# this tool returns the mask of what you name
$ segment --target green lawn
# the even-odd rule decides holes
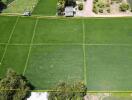
[[[62,18],[58,19],[40,18],[37,23],[36,18],[22,17],[19,18],[18,22],[15,27],[16,17],[5,17],[0,16],[0,61],[2,61],[0,67],[0,77],[2,77],[5,73],[8,68],[11,68],[22,74],[23,72],[36,88],[42,90],[49,89],[55,84],[60,81],[76,81],[78,80],[87,81],[87,86],[89,91],[128,91],[132,90],[132,73],[132,33],[131,35],[132,27],[131,29],[132,23],[131,18],[118,18],[94,19],[90,18],[84,19],[78,19]],[[10,44],[3,44],[8,43]],[[85,43],[85,45],[82,44]]]
[[[29,48],[28,46],[16,46],[12,45],[14,46],[8,46],[4,59],[1,65],[0,64],[1,71],[0,76],[3,76],[7,69],[10,68],[18,72],[18,73],[22,73],[24,69],[27,56]]]
[[[39,1],[33,12],[34,15],[42,15],[51,16],[55,16],[56,14],[56,10],[57,0],[39,0]]]
[[[71,82],[79,80],[79,81],[84,79],[83,76],[84,76],[83,71],[83,56],[82,47],[80,46],[62,45],[64,46],[56,45],[52,45],[50,46],[34,46],[33,45],[32,50],[26,73],[26,75],[38,89],[49,89],[60,81],[71,81]]]
[[[131,68],[132,62],[132,55],[131,57],[132,51],[132,46],[109,46],[105,45],[99,46],[95,45],[97,46],[86,46],[86,50],[87,66],[87,81],[89,90],[97,90],[116,91],[130,91],[132,88],[131,83],[132,85],[131,77],[132,79],[132,72]]]
[[[40,19],[38,23],[37,30],[36,28],[36,33],[34,41],[34,43],[82,43],[83,36],[82,31],[83,33],[82,26],[82,22],[81,20],[67,19],[48,19],[46,20]]]
[[[24,17],[22,18],[21,18],[17,24],[11,39],[10,43],[17,43],[15,44],[22,43],[28,44],[32,41],[31,40],[33,33],[34,28],[36,19]]]
[[[7,43],[10,36],[11,32],[13,28],[13,26],[16,20],[16,17],[10,17],[0,16],[0,27],[1,25],[0,30],[0,43]]]

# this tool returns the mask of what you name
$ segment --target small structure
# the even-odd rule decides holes
[[[31,12],[30,11],[26,11],[21,15],[26,16],[31,16]]]
[[[74,10],[73,6],[68,6],[66,7],[65,8],[65,12],[64,12],[66,17],[73,17],[74,15]]]

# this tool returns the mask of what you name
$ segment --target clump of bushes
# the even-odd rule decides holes
[[[120,10],[124,12],[128,10],[129,9],[129,5],[126,3],[122,3],[120,6]]]
[[[78,8],[79,10],[83,10],[83,3],[79,3],[81,4],[78,4]]]
[[[86,95],[87,89],[87,88],[83,82],[75,82],[74,84],[70,84],[63,82],[59,83],[55,88],[52,89],[56,91],[52,92],[50,92],[49,95],[48,99],[51,100],[84,100],[84,96]]]

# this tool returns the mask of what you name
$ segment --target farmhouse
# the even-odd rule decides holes
[[[74,10],[73,6],[68,6],[66,7],[65,8],[65,12],[64,12],[66,17],[73,17],[74,15]]]

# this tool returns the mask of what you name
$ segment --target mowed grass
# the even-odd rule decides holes
[[[0,44],[0,58],[1,60],[5,47],[5,45],[4,44]]]
[[[82,38],[83,40],[83,33],[82,24],[82,20],[76,19],[49,19],[43,20],[45,19],[40,19],[37,26],[36,31],[35,37],[34,39],[34,43],[81,43],[83,42]]]
[[[16,46],[12,45],[14,46],[8,46],[5,56],[1,65],[0,66],[1,70],[0,71],[0,77],[2,77],[5,73],[7,70],[8,69],[10,68],[21,74],[22,74],[25,66],[26,60],[28,53],[29,47],[27,46]]]
[[[14,28],[14,26],[16,21],[16,17],[0,17],[0,25],[3,27],[0,27],[0,58],[2,58],[4,58],[0,65],[0,77],[2,77],[5,73],[8,68],[11,68],[22,74],[25,70],[24,74],[33,84],[36,88],[41,90],[46,89],[51,89],[53,85],[61,81],[69,81],[71,82],[80,80],[85,82],[84,78],[86,77],[87,85],[89,91],[128,91],[132,90],[131,82],[132,74],[131,76],[132,70],[132,66],[131,68],[132,62],[132,34],[131,36],[132,28],[131,30],[132,23],[131,18],[122,18],[92,19],[79,19],[75,19],[65,18],[61,19],[38,18],[38,22],[35,27],[36,18],[22,17],[19,18],[18,22]],[[85,42],[85,47],[83,49],[83,42]],[[32,38],[33,42],[30,46],[31,40]],[[8,42],[10,44],[1,44]],[[84,66],[85,61],[86,59],[86,66]],[[31,45],[31,53],[29,49]],[[13,33],[11,37],[11,31]],[[7,51],[5,48],[7,45]],[[27,61],[27,67],[25,65]],[[10,41],[8,40],[10,36]],[[5,51],[4,57],[3,56]]]
[[[14,44],[12,43],[18,44],[23,43],[24,44],[28,44],[32,41],[31,40],[33,33],[36,20],[36,19],[24,17],[22,17],[17,24],[13,33],[10,43]]]
[[[0,43],[7,43],[9,38],[14,25],[16,20],[16,17],[10,17],[0,16]]]
[[[97,19],[85,20],[85,25],[86,39],[86,43],[95,44],[132,44],[132,27],[131,29],[132,23],[132,19],[130,18],[114,18],[112,19]]]
[[[132,81],[131,82],[132,74],[132,67],[131,69],[132,64],[131,59],[132,61],[132,46],[107,46],[101,45],[103,46],[88,46],[86,47],[87,67],[87,81],[89,90],[93,90],[104,91],[102,90],[109,91],[131,91],[132,89],[132,85],[131,87]]]
[[[26,75],[38,89],[49,89],[53,86],[59,82],[63,81],[67,82],[79,81],[84,79],[83,76],[84,76],[83,71],[83,57],[82,46],[73,46],[67,45],[62,46],[54,45],[56,46],[50,45],[52,46],[33,46],[28,66],[26,73]]]
[[[39,1],[33,12],[34,15],[42,15],[51,16],[55,16],[56,14],[56,12],[57,0],[39,0]]]

